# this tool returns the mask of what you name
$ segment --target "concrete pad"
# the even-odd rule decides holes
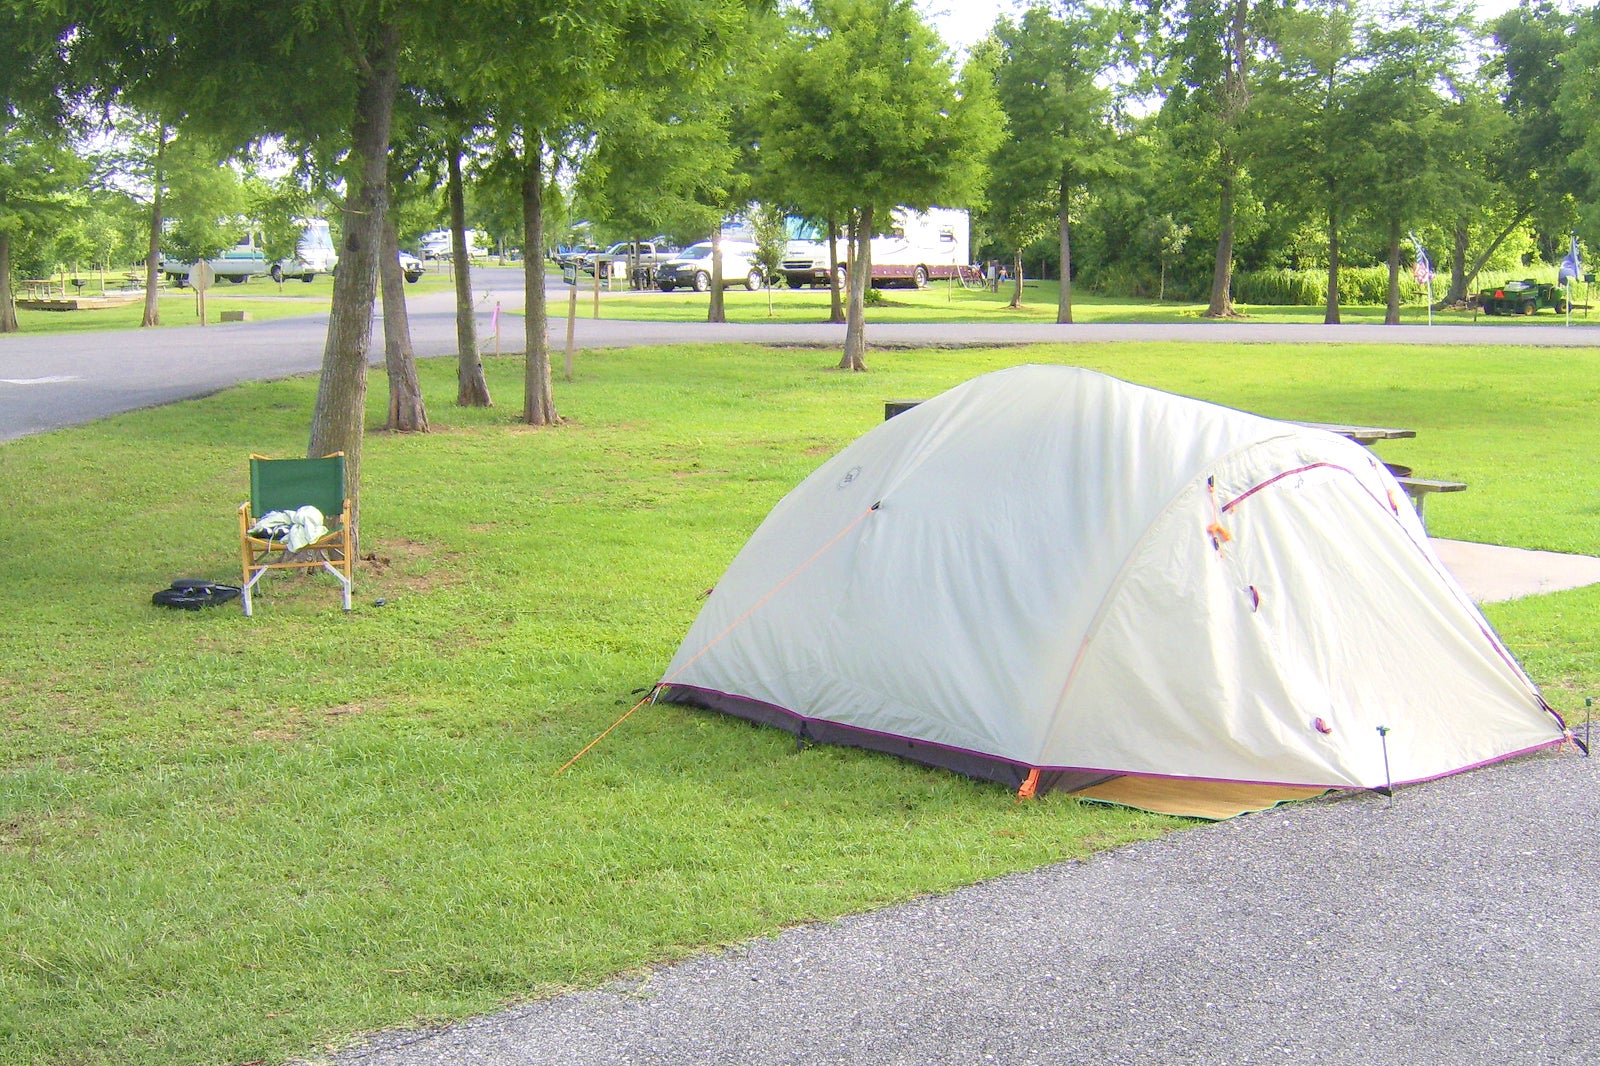
[[[1600,558],[1433,538],[1431,543],[1439,557],[1474,601],[1484,603],[1505,601],[1600,583]]]

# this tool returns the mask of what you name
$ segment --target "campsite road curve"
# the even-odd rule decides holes
[[[1600,776],[1593,761],[1569,751],[1526,758],[1399,791],[1392,805],[1371,792],[1292,805],[830,923],[809,925],[591,991],[563,995],[441,1030],[390,1033],[336,1056],[336,1066],[600,1066],[604,1064],[1020,1064],[1141,1066],[1360,1063],[1364,1066],[1570,1064],[1600,1061],[1596,1008],[1600,1006],[1600,886],[1593,842],[1600,823]]]
[[[312,373],[319,370],[326,337],[326,314],[289,319],[90,334],[0,337],[0,441],[90,421],[110,415],[212,393],[240,382]],[[1186,324],[873,324],[868,333],[873,345],[903,347],[1128,341],[1439,344],[1474,345],[1511,342],[1547,346],[1600,345],[1600,326],[1525,325],[1501,326],[1381,326],[1195,322]],[[589,305],[580,301],[574,341],[583,348],[655,344],[724,342],[843,347],[844,326],[828,324],[713,324],[693,322],[650,322],[582,317]],[[456,349],[453,293],[437,291],[408,299],[413,345],[420,356],[450,355]],[[491,267],[474,272],[480,348],[494,350],[493,310],[520,311],[524,301],[519,270]],[[549,290],[549,340],[556,350],[565,344],[565,288]],[[522,350],[522,319],[501,317],[501,343],[506,351]],[[381,336],[372,348],[373,363],[382,363]]]

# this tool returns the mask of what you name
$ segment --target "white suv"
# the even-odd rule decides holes
[[[707,292],[711,289],[712,259],[712,243],[705,241],[690,246],[679,255],[657,267],[656,283],[662,291],[670,292],[679,287],[691,287],[698,292]],[[721,243],[723,285],[742,284],[751,291],[761,289],[764,279],[760,266],[753,260],[758,248],[754,243],[725,239]]]

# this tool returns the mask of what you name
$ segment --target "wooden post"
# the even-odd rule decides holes
[[[205,294],[215,277],[214,269],[205,260],[198,260],[189,272],[190,285],[195,289],[197,304],[197,313],[202,325],[206,324]]]
[[[567,381],[572,381],[575,346],[575,324],[578,292],[576,280],[569,294],[569,302],[567,318],[565,353],[565,376]]]

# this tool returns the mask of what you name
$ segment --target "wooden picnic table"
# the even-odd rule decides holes
[[[1369,445],[1380,440],[1414,438],[1417,431],[1403,428],[1362,426],[1302,421],[1294,421],[1293,424],[1307,428],[1319,429],[1341,435],[1364,445]]]
[[[1464,491],[1468,486],[1462,482],[1414,477],[1410,467],[1385,463],[1407,495],[1425,526],[1424,507],[1427,496],[1434,493]],[[1381,440],[1408,439],[1417,435],[1415,430],[1399,427],[1380,427],[1294,420],[1290,424],[1334,433],[1366,446]],[[885,421],[920,404],[920,400],[885,400]]]

